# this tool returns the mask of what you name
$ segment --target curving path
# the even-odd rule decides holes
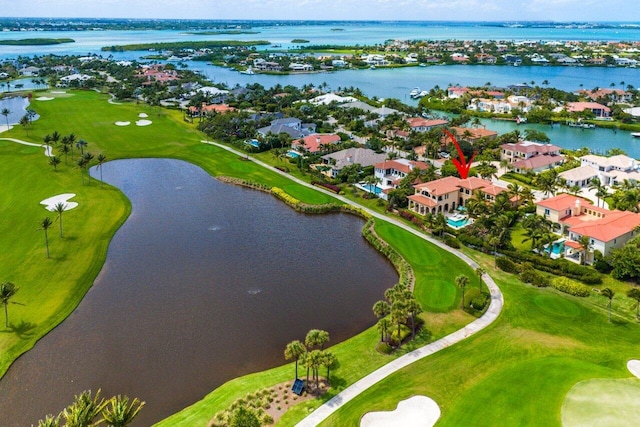
[[[491,301],[488,309],[481,317],[459,330],[396,359],[383,366],[359,380],[322,405],[300,422],[296,427],[311,427],[316,426],[325,420],[342,406],[366,390],[385,378],[412,363],[457,343],[487,327],[497,319],[502,310],[504,303],[503,295],[495,282],[488,274],[483,274],[483,279],[489,290],[491,297]],[[231,148],[214,142],[201,141],[216,146],[251,160],[257,164],[274,171],[304,186],[318,190],[346,203],[357,206],[377,218],[395,225],[457,256],[475,270],[479,265],[465,254],[444,244],[418,231],[395,219],[363,207],[354,202],[320,187],[314,186],[254,158]]]
[[[44,148],[44,155],[48,157],[53,157],[52,149],[51,146],[43,144],[32,143],[17,139],[13,138],[0,138],[0,140],[4,140],[13,142],[24,145],[31,146],[40,147]]]

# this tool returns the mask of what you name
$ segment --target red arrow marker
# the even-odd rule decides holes
[[[462,180],[467,178],[474,158],[476,153],[474,151],[468,164],[457,140],[450,132],[443,128],[443,132],[451,139],[457,150],[459,155],[459,159],[453,159],[452,162],[456,167]]]

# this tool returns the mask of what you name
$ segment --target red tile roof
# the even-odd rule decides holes
[[[562,211],[571,208],[575,207],[577,199],[581,201],[580,202],[581,206],[591,206],[592,202],[586,199],[569,194],[564,193],[554,197],[543,200],[536,202],[536,206],[537,205],[556,211]]]
[[[412,118],[405,119],[411,128],[424,127],[430,127],[446,125],[448,122],[447,120],[437,119],[427,119],[419,117],[412,117]]]
[[[189,107],[189,111],[193,113],[199,111],[208,112],[212,112],[225,113],[231,111],[235,111],[235,108],[225,104],[213,104],[211,105],[205,105],[198,107],[193,106]]]
[[[560,155],[553,156],[547,155],[542,155],[538,156],[535,156],[528,159],[519,160],[511,164],[512,168],[523,169],[537,169],[551,165],[564,160],[564,156]]]
[[[626,234],[634,230],[634,228],[640,226],[640,214],[626,211],[612,211],[603,218],[592,221],[586,221],[581,224],[577,225],[571,227],[571,232],[604,242],[608,242]]]
[[[425,183],[420,184],[413,187],[418,190],[425,189],[431,194],[436,196],[459,191],[460,178],[449,176]]]
[[[421,205],[423,205],[432,208],[432,207],[436,207],[438,206],[437,202],[423,195],[418,194],[414,194],[407,197],[408,199],[413,201]]]
[[[511,143],[504,144],[500,146],[503,149],[526,154],[536,153],[541,154],[547,154],[560,151],[561,147],[551,144],[546,144],[538,143],[530,141],[522,141],[515,144]]]
[[[610,112],[611,110],[610,108],[604,105],[594,102],[569,102],[567,111],[572,112],[580,112],[586,109],[590,109],[591,110],[595,109],[602,110],[605,112]]]
[[[373,166],[377,169],[392,169],[408,174],[412,170],[416,168],[422,170],[428,169],[430,166],[424,162],[414,161],[409,161],[406,163],[394,160],[386,160],[376,164]]]
[[[340,141],[340,136],[333,134],[313,134],[308,136],[301,139],[296,140],[292,142],[292,146],[302,146],[310,153],[315,153],[320,151],[322,145],[329,144],[334,144]]]

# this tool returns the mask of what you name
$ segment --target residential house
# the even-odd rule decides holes
[[[315,133],[307,136],[303,138],[292,141],[292,149],[300,153],[309,153],[314,154],[322,151],[324,146],[336,144],[341,141],[340,136],[333,134],[319,134]]]
[[[438,127],[444,126],[448,124],[448,120],[440,119],[427,119],[420,117],[414,117],[410,118],[407,118],[406,121],[413,132],[426,132]]]
[[[577,112],[582,112],[586,110],[589,110],[595,114],[596,118],[607,118],[611,116],[611,109],[604,105],[594,102],[568,102],[567,105],[567,111],[571,113]]]
[[[337,177],[344,167],[356,164],[358,164],[362,167],[372,166],[385,160],[387,155],[384,153],[379,154],[372,150],[363,148],[350,148],[325,155],[321,157],[324,166],[322,170],[323,173],[333,178]]]
[[[469,91],[469,88],[467,87],[452,86],[447,88],[447,94],[448,98],[456,99],[454,98],[460,98]]]
[[[501,145],[501,160],[508,160],[512,169],[519,173],[525,173],[529,171],[537,173],[547,169],[559,166],[564,162],[564,156],[560,154],[560,147],[550,144],[545,144],[529,141],[521,141],[515,144],[511,143]]]
[[[465,206],[467,200],[472,197],[475,191],[480,191],[488,202],[494,202],[496,195],[508,190],[505,188],[495,185],[490,181],[475,177],[470,177],[466,179],[461,179],[457,177],[449,176],[425,183],[414,185],[415,193],[408,197],[410,210],[421,215],[442,213],[452,211],[461,206]]]
[[[558,177],[564,179],[566,182],[567,187],[571,187],[576,186],[583,188],[588,187],[594,178],[598,177],[598,170],[592,166],[588,165],[584,165],[579,167],[562,172],[558,174]]]
[[[39,75],[40,69],[40,68],[33,66],[28,66],[30,67],[26,67],[19,70],[19,74],[24,77],[35,77]]]
[[[235,108],[225,104],[214,104],[208,105],[204,102],[201,107],[190,106],[188,110],[190,117],[198,117],[210,115],[216,113],[222,113],[222,114],[236,110]]]
[[[94,77],[89,75],[76,73],[67,76],[61,77],[59,80],[58,86],[63,87],[73,86],[77,84],[80,85],[85,82],[94,78]]]
[[[635,159],[625,155],[619,155],[608,157],[593,155],[580,156],[581,166],[590,166],[597,170],[597,176],[603,185],[612,186],[621,183],[626,179],[635,182],[640,182],[640,173]]]
[[[457,137],[468,142],[472,144],[483,138],[490,140],[494,140],[498,136],[498,132],[491,130],[487,129],[484,125],[483,127],[473,127],[469,128],[465,127],[452,127],[451,130]]]
[[[600,99],[606,99],[614,103],[629,103],[633,101],[633,93],[619,89],[599,89],[595,90],[582,90],[577,92],[577,94],[587,97],[592,100],[596,101]]]
[[[374,175],[378,182],[377,186],[382,189],[380,197],[386,200],[388,192],[398,187],[400,181],[408,175],[413,169],[425,170],[432,166],[427,163],[400,158],[401,159],[387,160],[374,164]]]
[[[294,118],[280,118],[272,121],[270,125],[257,130],[258,134],[262,135],[263,137],[270,133],[273,134],[285,133],[295,139],[304,137],[315,132],[315,124],[312,123],[308,124],[303,124],[300,119]]]
[[[620,248],[629,240],[637,234],[636,227],[640,226],[640,214],[624,211],[610,210],[594,206],[586,199],[568,194],[562,194],[555,197],[536,202],[536,213],[548,219],[556,225],[567,238],[564,244],[564,258],[580,263],[584,254],[584,249],[579,242],[584,235],[590,239],[587,257],[585,261],[589,263],[593,263],[593,252],[597,250],[604,256],[608,255],[613,249]]]

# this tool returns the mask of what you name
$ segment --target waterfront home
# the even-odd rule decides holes
[[[558,178],[563,178],[566,182],[566,187],[572,187],[577,186],[581,188],[588,187],[592,180],[598,177],[598,170],[592,166],[588,165],[582,166],[565,171],[558,174]]]
[[[444,126],[448,124],[448,120],[442,119],[427,119],[420,117],[413,117],[405,119],[407,123],[413,132],[426,132],[431,130],[435,128]]]
[[[138,75],[147,80],[142,84],[149,85],[155,82],[166,83],[170,81],[178,80],[179,76],[177,71],[172,69],[165,69],[164,65],[160,64],[155,64],[151,65],[146,65],[142,66],[140,71],[138,71]]]
[[[385,153],[379,154],[372,150],[363,148],[350,148],[322,156],[321,159],[323,163],[322,173],[332,178],[336,178],[343,168],[351,165],[358,164],[362,167],[369,167],[385,160],[387,156]]]
[[[450,128],[451,132],[455,135],[460,139],[468,142],[472,144],[483,138],[490,140],[494,140],[498,136],[498,132],[491,130],[487,129],[484,125],[483,127],[454,127]],[[449,143],[448,138],[443,138],[443,143]]]
[[[356,98],[350,96],[344,97],[338,95],[333,93],[328,93],[323,95],[318,96],[309,100],[309,103],[316,105],[328,105],[332,103],[345,104],[343,103],[358,101]]]
[[[401,180],[406,177],[409,173],[415,169],[424,170],[429,169],[430,165],[426,163],[418,161],[413,161],[402,158],[401,159],[387,160],[374,164],[374,175],[378,182],[377,186],[382,190],[380,197],[387,200],[387,194],[392,190],[398,187]]]
[[[590,90],[581,90],[577,92],[578,95],[586,97],[593,101],[597,101],[600,99],[605,99],[610,102],[617,103],[628,103],[632,102],[633,98],[633,93],[619,89],[594,89]]]
[[[550,144],[546,144],[530,141],[521,141],[515,144],[509,143],[501,145],[501,160],[506,160],[510,162],[510,167],[519,173],[525,173],[529,171],[537,173],[547,169],[559,166],[564,162],[564,156],[560,154],[560,147]]]
[[[65,87],[77,85],[81,85],[82,83],[92,79],[95,77],[85,74],[75,73],[70,75],[62,77],[59,80],[58,87]]]
[[[364,102],[355,100],[357,101],[346,102],[348,103],[346,103],[338,106],[339,108],[348,109],[357,109],[361,110],[365,112],[371,112],[375,110],[376,110],[376,108]]]
[[[420,215],[443,213],[453,211],[460,206],[465,206],[467,200],[477,191],[481,192],[485,200],[490,203],[494,201],[497,195],[507,190],[506,188],[498,186],[487,180],[475,177],[470,177],[466,179],[462,179],[453,176],[449,176],[425,183],[414,185],[415,193],[408,197],[409,203],[408,209]]]
[[[562,194],[551,198],[536,202],[536,213],[550,220],[567,239],[564,243],[564,250],[563,254],[567,259],[582,263],[585,250],[579,242],[584,235],[590,239],[587,257],[584,261],[588,263],[593,263],[593,251],[599,251],[602,255],[606,256],[614,249],[622,247],[625,243],[637,234],[636,227],[640,226],[640,214],[626,211],[610,210],[594,206],[586,199],[568,194]]]
[[[289,65],[289,69],[293,71],[304,71],[306,72],[313,71],[313,67],[311,64],[301,63],[290,63]]]
[[[40,68],[33,66],[28,66],[30,67],[26,67],[19,70],[19,74],[24,77],[35,77],[39,75],[40,69]]]
[[[569,113],[579,113],[588,110],[592,112],[597,118],[609,118],[611,115],[611,109],[606,106],[596,102],[568,102],[566,109]]]
[[[341,141],[340,136],[333,134],[319,134],[315,133],[307,136],[303,138],[292,141],[292,149],[300,153],[307,153],[314,154],[324,150],[329,145],[333,145],[338,143]]]
[[[625,155],[619,155],[608,157],[593,155],[586,155],[579,158],[582,166],[590,166],[597,170],[597,176],[603,185],[612,186],[621,183],[626,179],[635,182],[640,182],[640,173],[635,159]]]
[[[476,98],[472,99],[467,107],[468,110],[483,112],[491,112],[501,114],[510,114],[513,110],[517,109],[525,113],[530,111],[532,104],[530,100],[526,96],[516,95],[510,95],[507,99],[493,98]]]
[[[452,86],[447,88],[447,97],[453,99],[460,98],[466,94],[469,90],[469,88],[467,87]]]

